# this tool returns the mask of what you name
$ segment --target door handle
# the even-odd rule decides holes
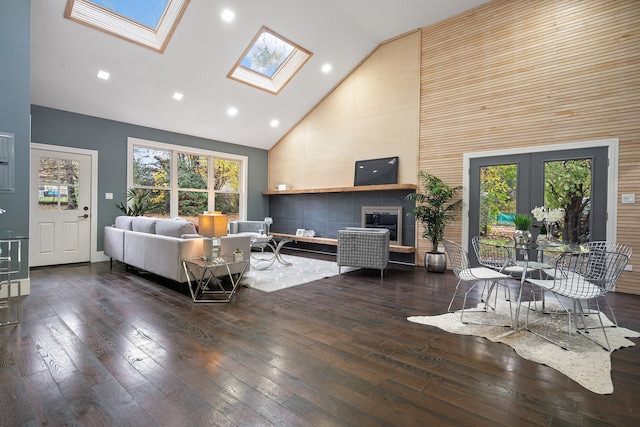
[[[89,215],[87,214],[83,214],[85,215],[78,216],[78,218],[85,218],[85,219],[89,217]]]

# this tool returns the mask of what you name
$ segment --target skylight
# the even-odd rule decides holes
[[[155,29],[157,26],[169,0],[138,0],[134,1],[126,0],[88,0],[92,3],[151,28]]]
[[[190,0],[67,0],[64,16],[69,19],[129,41],[152,49],[161,53],[164,51],[172,35]]]
[[[263,26],[245,51],[228,76],[230,78],[256,87],[272,93],[277,94],[310,58],[312,54],[272,31]]]

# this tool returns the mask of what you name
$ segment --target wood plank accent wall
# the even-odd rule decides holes
[[[616,290],[640,295],[640,247],[640,204],[620,204],[621,194],[637,194],[640,180],[640,2],[635,0],[567,0],[557,1],[495,0],[470,11],[422,29],[419,169],[429,171],[453,185],[462,184],[463,153],[615,138],[620,140],[617,240],[633,247],[634,253],[630,263],[635,265],[635,271],[623,273]],[[447,228],[447,237],[460,242],[462,233],[462,221]],[[418,260],[428,249],[428,242],[418,239]]]
[[[415,31],[380,46],[332,92],[323,100],[295,127],[269,151],[269,190],[273,190],[278,184],[287,184],[290,189],[297,190],[354,186],[354,165],[357,160],[399,156],[398,184],[415,184],[417,173],[419,94],[419,68],[420,38],[419,31]]]

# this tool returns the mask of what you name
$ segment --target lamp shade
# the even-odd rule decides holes
[[[206,213],[199,215],[199,219],[198,234],[207,237],[219,237],[227,235],[227,216],[218,212],[206,212]]]

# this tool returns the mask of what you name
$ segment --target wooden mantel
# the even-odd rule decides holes
[[[294,194],[332,193],[354,192],[373,191],[404,190],[416,190],[417,186],[414,184],[388,184],[386,185],[372,185],[364,186],[342,187],[327,188],[307,189],[276,190],[270,191],[263,191],[262,194],[265,195]]]

